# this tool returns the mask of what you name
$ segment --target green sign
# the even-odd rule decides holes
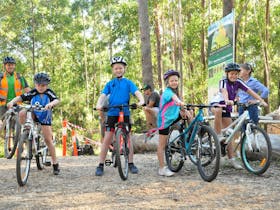
[[[224,17],[219,21],[216,22],[212,24],[208,27],[208,69],[210,69],[220,64],[224,63],[233,62],[234,52],[234,12],[233,12],[228,15]]]

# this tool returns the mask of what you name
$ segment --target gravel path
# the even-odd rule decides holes
[[[98,156],[60,157],[59,160],[61,167],[61,174],[57,176],[52,175],[52,169],[49,167],[41,171],[37,170],[35,162],[33,162],[27,185],[24,187],[18,187],[16,180],[15,167],[15,160],[0,159],[0,209],[111,209],[115,208],[124,209],[238,209],[279,209],[280,203],[279,197],[280,191],[280,162],[273,162],[268,171],[261,177],[250,174],[244,170],[240,171],[230,168],[225,163],[221,168],[220,172],[216,180],[210,183],[204,182],[200,177],[194,165],[187,161],[181,171],[173,177],[166,178],[157,175],[157,166],[158,164],[155,152],[148,154],[139,154],[135,155],[135,163],[141,172],[137,175],[131,174],[126,182],[121,180],[116,169],[112,167],[106,167],[104,176],[100,177],[94,176],[95,168],[98,162]]]

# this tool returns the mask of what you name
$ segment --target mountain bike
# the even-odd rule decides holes
[[[4,154],[7,159],[11,159],[13,156],[16,150],[19,138],[20,132],[20,128],[21,128],[20,124],[18,120],[18,115],[19,107],[16,105],[10,109],[6,111],[2,118],[3,125],[1,129],[1,138],[5,139],[4,140]]]
[[[165,149],[165,155],[167,164],[170,170],[174,172],[178,172],[183,166],[185,160],[189,157],[191,161],[196,165],[201,176],[203,180],[210,182],[216,178],[218,174],[220,161],[220,146],[218,138],[214,130],[210,126],[204,119],[203,108],[208,108],[214,106],[202,105],[195,105],[189,104],[184,106],[184,109],[198,108],[198,112],[194,118],[187,126],[186,123],[187,119],[183,119],[171,127],[169,132],[168,137],[167,145]]]
[[[26,116],[26,120],[22,128],[20,140],[18,147],[18,152],[16,164],[16,171],[17,181],[20,186],[24,186],[27,182],[30,170],[31,161],[34,155],[35,156],[37,168],[41,170],[46,166],[50,166],[52,162],[47,161],[48,149],[44,141],[44,137],[41,133],[41,124],[33,120],[32,116],[33,110],[40,110],[42,111],[46,109],[40,105],[36,104],[34,105],[22,105],[21,107],[25,108],[27,113]],[[55,140],[54,143],[55,145]]]
[[[113,106],[103,107],[103,111],[107,111],[110,109],[119,109],[119,115],[118,122],[115,124],[114,135],[110,149],[112,152],[111,160],[105,160],[105,165],[109,167],[112,163],[114,165],[113,166],[118,168],[118,171],[120,176],[122,180],[126,180],[128,178],[129,166],[128,162],[129,160],[130,145],[131,145],[129,137],[129,124],[124,122],[124,107],[128,107],[131,109],[135,109],[137,108],[137,104],[133,104],[129,105],[125,104],[123,105],[119,105]]]
[[[238,141],[234,149],[235,153],[240,145],[240,151],[241,159],[247,171],[254,174],[259,175],[263,174],[269,168],[271,160],[272,153],[272,149],[270,139],[266,132],[260,127],[252,122],[249,118],[249,114],[248,107],[255,105],[260,105],[260,103],[248,104],[241,103],[235,102],[236,106],[242,106],[244,110],[243,114],[236,119],[226,128],[222,129],[221,144],[222,154],[226,156],[227,148],[228,144],[235,139],[236,134],[241,133]]]

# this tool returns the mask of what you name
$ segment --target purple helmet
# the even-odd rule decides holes
[[[164,73],[164,77],[163,75],[164,80],[168,79],[169,76],[175,75],[179,77],[180,77],[180,76],[179,72],[172,69],[170,69]]]

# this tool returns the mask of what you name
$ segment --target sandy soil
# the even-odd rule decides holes
[[[130,174],[128,180],[124,181],[121,180],[116,169],[111,166],[105,168],[105,175],[97,178],[94,174],[98,160],[98,156],[60,157],[59,160],[61,167],[61,174],[57,176],[52,175],[52,168],[48,167],[41,171],[37,170],[35,162],[33,162],[27,185],[19,188],[16,179],[15,164],[15,159],[0,159],[0,209],[111,209],[115,208],[124,209],[278,209],[280,205],[279,195],[280,193],[280,162],[273,162],[268,171],[261,177],[250,174],[246,170],[238,171],[229,167],[225,164],[222,165],[217,179],[210,183],[204,182],[200,177],[195,166],[187,161],[181,171],[173,177],[161,177],[157,175],[157,160],[155,152],[147,154],[139,154],[135,155],[135,163],[138,167],[140,171],[138,175]]]

